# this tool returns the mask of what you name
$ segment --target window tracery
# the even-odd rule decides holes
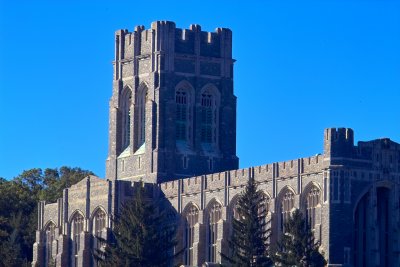
[[[218,233],[218,223],[221,219],[222,217],[222,206],[217,201],[213,202],[209,208],[208,221],[208,234],[207,238],[208,244],[208,261],[211,262],[216,262],[217,250],[217,242],[218,238],[222,233]]]
[[[193,205],[190,205],[185,214],[185,234],[184,238],[185,258],[185,264],[188,265],[196,265],[193,261],[194,249],[195,231],[195,227],[198,223],[199,215],[199,211],[197,207]]]

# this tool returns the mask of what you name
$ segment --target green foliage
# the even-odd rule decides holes
[[[81,180],[92,172],[78,168],[62,167],[59,169],[46,169],[44,172],[38,168],[25,171],[10,181],[0,178],[0,267],[5,266],[28,266],[32,260],[33,244],[35,241],[35,231],[37,227],[37,205],[38,201],[43,200],[50,203],[55,202],[58,198],[62,197],[62,190],[66,187],[71,185]]]
[[[257,191],[257,186],[253,178],[250,178],[244,191],[240,194],[236,208],[238,215],[238,219],[233,218],[232,227],[233,227],[230,241],[229,242],[232,254],[229,256],[221,254],[223,258],[227,260],[231,265],[236,266],[256,267],[261,266],[271,266],[272,262],[268,255],[268,246],[267,241],[270,234],[270,229],[266,229],[269,223],[266,220],[267,212],[263,203],[263,196],[260,191]]]
[[[104,250],[95,250],[95,257],[99,260],[100,266],[130,266],[145,267],[168,266],[174,257],[172,250],[176,244],[175,237],[176,229],[174,223],[168,223],[166,211],[157,209],[158,205],[145,196],[145,191],[142,185],[135,187],[134,196],[132,199],[125,202],[121,209],[119,216],[116,217],[114,221],[113,237],[108,241]]]
[[[315,241],[313,234],[302,214],[299,210],[295,210],[285,224],[285,233],[283,233],[274,252],[271,256],[275,262],[279,264],[278,266],[289,267],[295,266],[302,267],[304,266],[315,267],[325,266],[326,262],[323,256],[318,252],[319,243]]]

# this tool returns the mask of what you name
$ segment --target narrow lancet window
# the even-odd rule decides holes
[[[219,120],[218,116],[219,104],[219,93],[217,88],[213,86],[207,86],[201,93],[200,111],[201,115],[200,122],[200,137],[203,148],[207,150],[212,151],[216,149],[218,145],[218,130]]]
[[[208,245],[208,261],[211,262],[216,262],[217,258],[217,242],[219,235],[223,234],[218,232],[218,222],[221,220],[222,216],[222,209],[221,205],[217,202],[214,202],[209,209],[208,220],[208,233],[207,237]]]
[[[94,241],[94,245],[93,247],[97,249],[100,249],[102,245],[101,241],[102,237],[104,240],[105,236],[102,235],[103,231],[106,227],[106,216],[105,212],[101,209],[98,209],[95,214],[93,218],[93,228],[92,226],[93,231]]]
[[[316,223],[316,213],[317,207],[320,203],[320,190],[315,186],[313,186],[309,191],[307,194],[307,199],[306,216],[308,223],[309,227],[314,230]]]
[[[185,232],[184,237],[185,259],[185,265],[192,266],[192,265],[196,265],[196,263],[194,263],[194,254],[195,232],[195,228],[198,223],[199,214],[199,210],[193,205],[191,205],[187,210],[185,216]]]
[[[209,91],[205,91],[202,95],[201,102],[201,140],[204,143],[213,143],[214,136],[213,135],[213,131],[215,119],[214,97],[213,96]]]
[[[280,232],[284,232],[285,231],[284,228],[285,222],[290,218],[292,210],[294,207],[294,193],[288,189],[286,189],[282,196],[280,206],[281,204],[280,211],[281,209],[280,228]]]
[[[180,89],[176,91],[176,140],[186,141],[187,139],[188,114],[188,93],[184,90]]]
[[[121,152],[130,145],[131,122],[131,101],[132,95],[131,90],[129,87],[125,87],[123,92],[121,96],[120,111],[121,109],[121,133],[122,143]]]
[[[84,217],[78,212],[77,212],[72,219],[71,224],[72,229],[71,230],[72,247],[73,251],[73,262],[76,263],[77,261],[79,249],[80,251],[81,249],[80,235],[83,231],[84,223]]]
[[[53,246],[53,242],[55,238],[55,224],[51,222],[46,226],[45,233],[45,247],[46,245],[45,254],[45,262],[49,265],[53,258],[53,252],[52,248]]]
[[[139,88],[136,98],[136,108],[137,116],[136,114],[137,122],[137,148],[139,148],[145,143],[146,131],[146,113],[147,91],[147,87],[144,86]]]

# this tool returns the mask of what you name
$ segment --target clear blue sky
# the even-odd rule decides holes
[[[37,167],[77,166],[94,171],[98,175],[104,178],[108,141],[108,104],[112,87],[112,64],[114,49],[114,31],[123,28],[131,30],[137,25],[149,27],[153,20],[174,20],[179,28],[188,28],[190,24],[200,24],[203,30],[212,31],[217,27],[232,28],[235,64],[235,92],[238,98],[237,145],[241,168],[307,156],[322,152],[323,129],[327,127],[350,127],[354,129],[356,140],[369,140],[386,136],[400,143],[400,1],[233,1],[38,1],[10,1],[0,0],[0,176],[10,179],[24,170]]]

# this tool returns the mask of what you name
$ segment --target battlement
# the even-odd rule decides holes
[[[175,22],[167,21],[156,21],[151,23],[151,27],[147,30],[143,25],[135,26],[133,33],[126,29],[122,29],[115,32],[115,61],[132,59],[136,56],[142,56],[157,52],[197,56],[217,58],[232,58],[232,30],[225,28],[216,28],[214,32],[210,32],[202,31],[200,25],[195,24],[191,24],[188,29],[176,28]]]
[[[329,128],[324,130],[324,153],[327,158],[334,157],[351,157],[353,153],[354,145],[354,133],[352,129],[348,128]]]
[[[168,197],[178,196],[180,194],[189,195],[201,193],[203,191],[210,191],[221,190],[227,187],[240,187],[245,186],[249,177],[253,177],[258,183],[270,182],[274,179],[281,179],[296,178],[300,175],[305,174],[310,174],[319,172],[324,169],[323,155],[317,154],[315,156],[280,162],[258,166],[234,170],[187,178],[161,183],[159,185],[161,189],[166,195]]]

